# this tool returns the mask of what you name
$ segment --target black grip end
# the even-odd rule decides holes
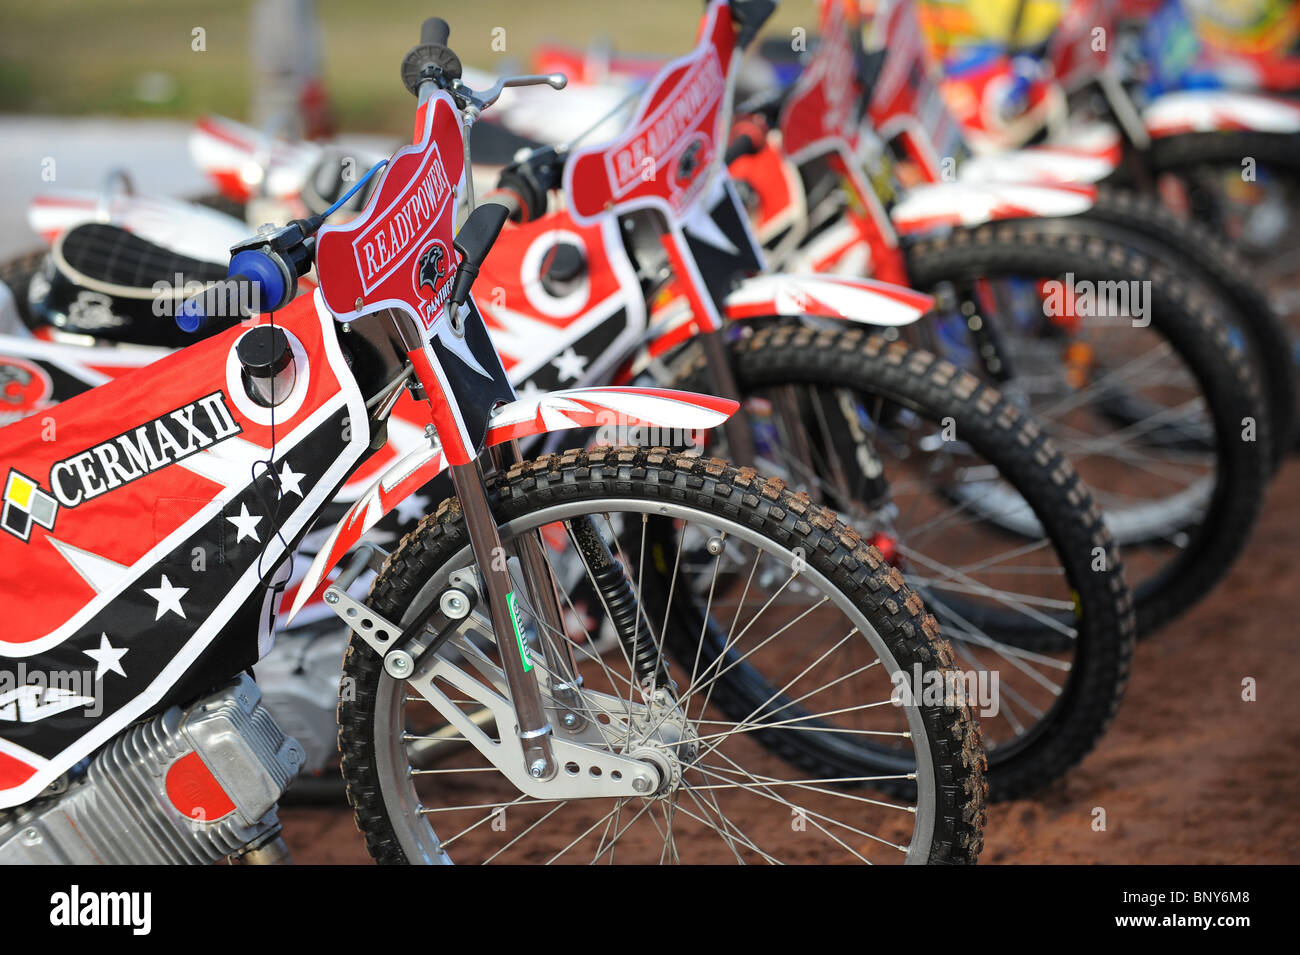
[[[420,44],[425,45],[441,45],[445,46],[449,38],[450,29],[449,25],[444,19],[437,17],[430,17],[423,22],[421,29]]]

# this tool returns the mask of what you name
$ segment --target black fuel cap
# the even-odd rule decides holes
[[[237,345],[237,356],[245,372],[253,378],[264,379],[272,378],[290,366],[293,360],[292,350],[287,337],[280,328],[262,324],[241,337]]]
[[[558,283],[568,283],[574,281],[586,271],[586,261],[581,249],[572,243],[560,242],[551,251],[544,277],[548,281]]]
[[[256,327],[241,337],[236,347],[236,353],[242,367],[242,380],[246,392],[255,403],[264,407],[273,407],[284,401],[292,390],[295,380],[294,360],[288,337],[280,328],[268,325]]]

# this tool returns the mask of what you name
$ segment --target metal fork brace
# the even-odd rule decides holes
[[[430,653],[457,635],[462,618],[450,619],[439,608],[427,623],[432,627],[440,616],[449,623],[420,649],[414,675],[395,674],[389,669],[390,657],[406,651],[396,646],[391,634],[403,632],[398,626],[333,585],[326,592],[327,605],[385,660],[385,670],[396,678],[403,679],[431,705],[524,794],[538,798],[638,797],[657,791],[663,785],[655,765],[599,748],[610,744],[594,721],[588,721],[584,735],[598,745],[590,746],[557,736],[552,739],[554,759],[561,769],[549,779],[534,779],[526,770],[524,743],[518,736],[513,704],[504,696],[448,660]],[[440,678],[492,713],[501,739],[495,742],[472,717],[434,685]],[[601,694],[584,693],[584,699],[610,715],[612,725],[629,720],[629,707],[639,711],[644,706]],[[504,688],[505,678],[469,641],[457,640],[458,649],[490,680]],[[572,764],[578,768],[576,773],[566,769]]]
[[[427,661],[407,683],[450,723],[523,794],[540,799],[571,799],[601,797],[645,797],[662,786],[658,771],[652,764],[556,736],[551,738],[552,752],[560,771],[548,779],[535,779],[527,772],[523,741],[518,737],[514,707],[510,701],[445,658],[425,656]],[[490,711],[495,719],[499,741],[494,740],[434,683],[438,680],[443,681]]]
[[[477,590],[462,571],[452,574],[451,586],[436,594],[419,609],[410,625],[403,629],[354,598],[335,584],[325,590],[326,604],[383,658],[385,671],[396,679],[406,679],[415,671],[418,661],[430,652],[435,652],[456,632],[460,622],[470,615],[479,599]],[[457,616],[450,616],[443,607],[443,598],[450,593],[460,594],[464,601],[465,611]]]

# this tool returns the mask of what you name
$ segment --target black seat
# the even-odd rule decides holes
[[[151,290],[157,282],[175,283],[178,274],[182,277],[180,285],[190,282],[208,283],[226,277],[226,266],[189,257],[164,248],[114,225],[101,223],[88,223],[74,228],[62,237],[60,255],[70,268],[90,279],[112,285]]]

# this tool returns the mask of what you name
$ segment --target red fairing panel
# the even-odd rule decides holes
[[[244,393],[234,346],[249,327],[236,327],[0,430],[4,504],[0,520],[0,590],[6,598],[6,625],[0,636],[0,808],[23,803],[129,723],[158,708],[200,676],[209,683],[251,665],[269,646],[278,581],[287,570],[285,551],[360,459],[368,445],[364,402],[342,359],[327,310],[305,297],[274,316],[293,346],[297,374],[292,393],[275,411],[273,441],[271,411],[252,403]],[[202,673],[191,669],[203,654]]]
[[[806,157],[839,148],[853,155],[860,130],[857,109],[863,91],[857,73],[857,65],[842,2],[822,3],[819,31],[821,39],[811,63],[800,75],[779,119],[783,147],[787,155],[799,163]]]
[[[714,3],[703,23],[699,44],[692,53],[669,63],[651,82],[629,129],[615,142],[576,151],[565,165],[564,189],[576,222],[589,222],[606,213],[649,207],[659,208],[675,222],[696,202],[709,178],[708,169],[721,160],[728,75],[735,50],[735,33],[727,3]]]
[[[617,219],[610,215],[591,225],[579,225],[564,211],[555,212],[520,226],[506,225],[481,269],[475,284],[476,301],[511,382],[522,393],[530,394],[605,380],[615,365],[640,341],[646,327],[645,304],[632,266],[624,250]],[[561,284],[542,279],[559,249],[581,258],[580,274]]]
[[[878,11],[871,23],[872,49],[888,49],[884,65],[870,95],[868,114],[880,136],[887,141],[901,135],[912,159],[923,166],[929,179],[940,180],[940,157],[960,157],[966,153],[960,128],[952,116],[942,95],[941,78],[930,59],[913,4],[895,0],[884,10]]]
[[[489,446],[550,432],[578,428],[609,428],[622,430],[638,428],[671,429],[680,432],[714,428],[733,414],[739,405],[731,400],[665,389],[643,388],[595,387],[569,390],[515,401],[494,411],[486,442]],[[405,498],[436,477],[449,463],[439,446],[426,444],[390,467],[372,487],[351,508],[318,553],[291,606],[288,617],[291,621],[326,580],[326,576],[366,533]]]

